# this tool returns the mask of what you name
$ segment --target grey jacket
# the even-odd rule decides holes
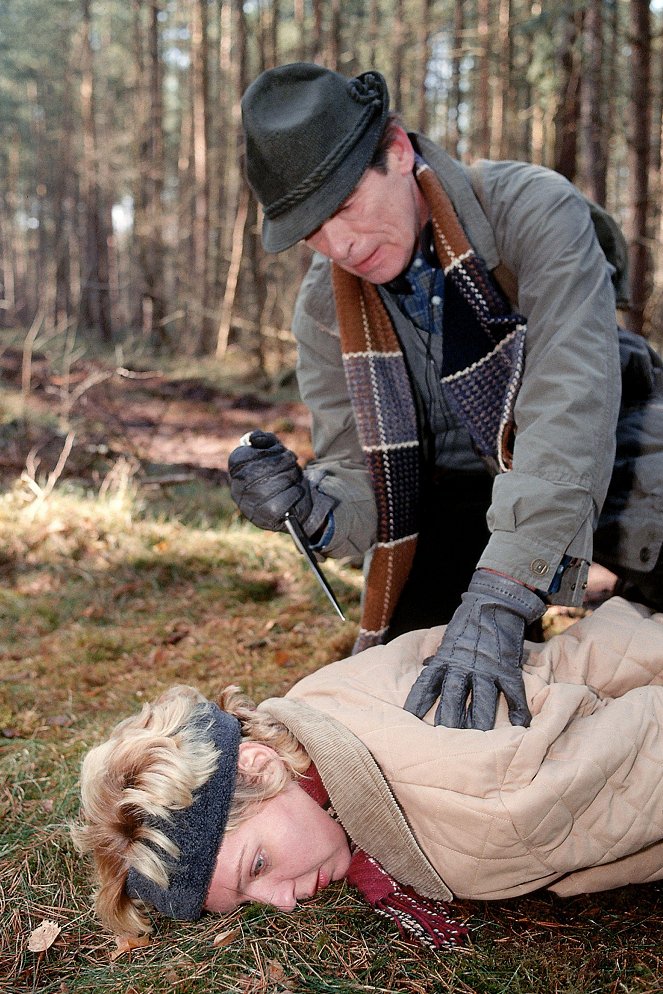
[[[528,320],[525,370],[515,410],[517,428],[512,471],[495,477],[488,519],[491,537],[477,565],[509,574],[524,583],[547,589],[564,554],[578,560],[578,567],[566,571],[560,591],[550,600],[567,604],[580,604],[588,566],[593,556],[593,538],[613,470],[620,399],[620,357],[611,269],[598,243],[587,202],[564,177],[543,168],[516,162],[480,162],[467,169],[425,138],[415,136],[421,152],[440,179],[476,252],[492,271],[501,264],[515,277],[515,304]],[[335,534],[324,554],[358,560],[369,552],[376,536],[376,510],[344,378],[329,261],[315,256],[298,296],[293,325],[298,347],[298,378],[302,396],[311,412],[315,469],[328,472],[320,487],[339,500],[335,513]],[[629,524],[619,530],[619,559],[643,570],[642,534],[635,534],[643,523],[641,503],[631,504]],[[660,482],[655,500],[659,523],[646,536],[652,563],[657,559],[663,533],[663,490]],[[391,313],[401,342],[414,333],[407,319],[392,308]]]

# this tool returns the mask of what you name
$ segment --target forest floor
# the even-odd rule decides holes
[[[68,827],[78,811],[77,777],[81,756],[117,722],[173,682],[194,684],[210,697],[233,682],[257,699],[285,692],[300,676],[350,651],[357,629],[362,574],[355,569],[328,561],[325,570],[349,619],[339,622],[287,536],[262,533],[239,518],[227,491],[227,456],[243,433],[257,426],[275,431],[305,459],[310,453],[307,412],[290,388],[256,384],[235,356],[221,373],[215,365],[164,369],[155,360],[30,354],[9,340],[0,352],[0,730],[0,991],[25,992],[148,994],[165,991],[301,992],[506,992],[520,994],[663,991],[663,916],[657,884],[562,901],[547,893],[505,902],[456,904],[456,914],[471,927],[471,945],[464,951],[435,956],[401,939],[344,885],[335,885],[290,916],[252,906],[190,927],[160,921],[148,944],[130,950],[102,931],[90,913],[90,881],[71,844]],[[55,923],[39,952],[29,939],[44,920]]]

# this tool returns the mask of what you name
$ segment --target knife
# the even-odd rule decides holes
[[[319,584],[325,593],[341,620],[345,621],[346,619],[330,584],[323,572],[307,537],[298,519],[288,511],[285,516],[285,525],[297,549],[306,559],[310,568]],[[246,432],[240,440],[240,445],[251,445],[250,438],[251,432]]]

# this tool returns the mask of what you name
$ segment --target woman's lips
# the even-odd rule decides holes
[[[329,874],[322,868],[318,872],[314,894],[315,895],[321,890],[325,888],[329,885],[331,878]]]

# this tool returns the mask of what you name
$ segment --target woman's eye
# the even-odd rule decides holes
[[[259,854],[256,858],[253,868],[253,876],[255,877],[259,875],[264,869],[266,865],[266,860],[263,854]]]

